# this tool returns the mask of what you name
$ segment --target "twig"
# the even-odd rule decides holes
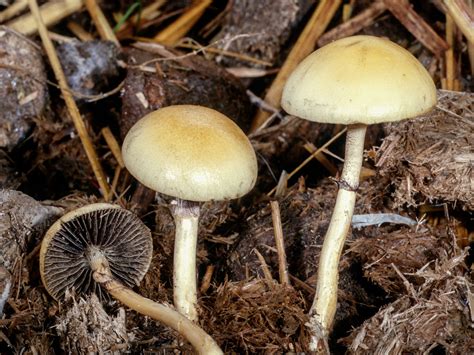
[[[296,42],[290,52],[279,72],[268,90],[264,99],[268,104],[276,108],[280,108],[280,102],[283,88],[290,74],[301,61],[314,50],[314,46],[320,35],[324,32],[335,13],[341,3],[341,0],[321,0],[315,11]],[[259,109],[253,120],[250,132],[256,131],[260,125],[266,121],[270,114]]]
[[[346,132],[347,128],[345,128],[339,132],[329,140],[322,146],[313,153],[306,159],[297,167],[290,173],[288,175],[288,180],[292,177],[299,171],[308,163],[318,154],[325,149],[330,145],[344,133]],[[273,188],[266,196],[270,196],[275,192],[276,188]]]
[[[8,20],[15,16],[22,11],[28,7],[28,1],[26,0],[19,0],[14,3],[5,9],[4,11],[0,12],[0,23]]]
[[[338,172],[338,171],[337,167],[328,160],[323,153],[323,152],[316,154],[315,158],[329,171],[332,176],[336,176]],[[310,154],[314,153],[318,148],[313,144],[311,143],[305,143],[304,147]]]
[[[440,58],[449,47],[447,43],[428,25],[420,15],[414,11],[408,0],[384,0],[385,4],[390,12],[395,16],[410,33],[428,49]]]
[[[132,44],[133,47],[159,54],[162,58],[155,58],[144,62],[139,65],[131,66],[127,66],[131,68],[135,68],[143,70],[152,72],[156,72],[156,68],[147,67],[148,64],[152,64],[157,62],[172,61],[176,61],[184,59],[198,54],[205,51],[214,46],[222,42],[226,41],[222,39],[214,42],[208,45],[192,51],[188,53],[180,55],[175,55],[167,49],[163,45],[156,43],[151,43],[139,42]],[[244,38],[254,36],[251,34],[239,34],[231,39]]]
[[[394,269],[397,274],[402,280],[405,287],[409,295],[411,295],[412,298],[416,300],[418,299],[416,292],[413,286],[406,278],[403,274],[397,267],[394,263],[391,263],[392,268]]]
[[[120,147],[115,137],[112,133],[109,127],[104,127],[101,131],[102,134],[109,148],[117,161],[117,162],[121,168],[125,168],[125,164],[123,160]]]
[[[455,74],[455,63],[453,46],[454,44],[454,39],[455,25],[452,18],[449,14],[446,14],[446,41],[450,47],[445,53],[445,78],[442,78],[441,82],[442,84],[442,88],[448,90],[454,90]]]
[[[473,77],[474,75],[474,41],[469,41],[468,39],[468,51],[471,69],[471,73]],[[474,1],[472,0],[467,0],[468,2],[468,4],[471,10],[471,12],[474,11]]]
[[[116,195],[118,183],[120,177],[121,171],[122,173],[122,168],[118,165],[115,170],[114,175],[111,186],[110,191],[108,198],[108,200],[113,200],[111,199],[115,196],[117,197]]]
[[[275,196],[276,197],[284,196],[287,190],[288,176],[288,174],[284,169],[281,173],[281,174],[276,187]],[[273,177],[273,172],[272,175]]]
[[[269,62],[243,54],[218,48],[208,47],[210,46],[204,47],[189,43],[179,43],[174,47],[179,48],[195,49],[196,50],[200,49],[204,49],[203,52],[207,52],[220,55],[220,56],[224,56],[238,59],[244,61],[251,62],[265,66],[269,66],[273,65]]]
[[[186,35],[192,27],[199,19],[206,9],[212,2],[212,0],[200,0],[193,6],[184,13],[175,21],[155,36],[154,40],[162,44],[169,45],[173,45],[180,39]]]
[[[289,285],[289,281],[288,268],[284,243],[284,239],[281,221],[281,217],[279,205],[278,201],[270,201],[274,234],[277,251],[278,257],[279,271],[279,275],[280,283],[284,285]]]
[[[355,0],[351,0],[351,2],[343,5],[342,16],[342,20],[343,22],[347,22],[351,17],[353,11],[354,5]]]
[[[34,17],[37,23],[37,27],[52,68],[58,81],[63,96],[67,107],[82,143],[85,151],[103,195],[105,197],[109,197],[109,187],[107,183],[106,178],[99,161],[92,142],[72,95],[71,94],[63,71],[56,53],[52,42],[49,37],[46,27],[42,20],[41,14],[38,7],[36,0],[28,0],[31,13]]]
[[[321,47],[335,40],[353,35],[372,23],[379,16],[384,12],[385,12],[387,7],[383,1],[374,1],[371,5],[348,21],[336,27],[322,35],[318,42],[318,46]]]
[[[453,18],[454,21],[464,35],[470,43],[474,43],[474,13],[473,11],[464,0],[443,0],[443,2],[447,8],[449,13]]]
[[[273,277],[272,276],[269,268],[264,258],[260,252],[255,248],[253,250],[257,256],[261,265],[262,270],[264,274],[265,279],[267,279],[267,281],[273,281]]]
[[[102,11],[95,0],[85,0],[85,4],[88,11],[94,23],[99,34],[102,39],[114,42],[120,48],[120,44],[112,29],[109,24]]]
[[[289,276],[292,281],[293,281],[294,285],[299,287],[304,290],[310,295],[308,296],[314,297],[315,289],[309,285],[308,286],[307,282],[303,281],[296,277],[290,274]]]
[[[200,289],[200,293],[202,294],[206,293],[210,286],[215,267],[215,266],[211,264],[207,266],[206,271],[203,277]]]
[[[67,28],[78,38],[82,41],[88,41],[93,40],[93,36],[88,32],[80,25],[76,22],[70,20],[67,24]]]
[[[45,27],[50,26],[60,21],[66,17],[80,10],[83,5],[83,0],[57,0],[48,2],[41,6],[40,11]],[[6,26],[26,35],[35,34],[38,30],[38,26],[34,16],[32,13],[28,13],[20,17],[7,23]]]

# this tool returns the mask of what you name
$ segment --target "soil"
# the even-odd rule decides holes
[[[309,353],[308,311],[314,297],[319,256],[337,192],[344,151],[344,135],[287,180],[286,176],[310,156],[308,143],[319,148],[344,128],[300,120],[262,102],[266,92],[318,3],[302,0],[249,2],[244,0],[214,1],[192,23],[184,41],[168,47],[153,42],[153,37],[191,9],[193,1],[165,1],[161,9],[147,12],[152,2],[100,1],[108,22],[114,26],[129,9],[133,14],[117,32],[121,48],[102,39],[87,11],[80,11],[48,27],[58,41],[56,49],[108,183],[114,190],[109,201],[134,211],[153,233],[153,257],[147,273],[135,291],[157,302],[172,305],[174,224],[170,209],[171,198],[146,189],[127,173],[113,144],[104,138],[104,128],[109,128],[118,145],[132,125],[149,112],[172,104],[200,104],[221,111],[247,132],[257,154],[259,174],[254,190],[238,200],[205,202],[201,207],[197,256],[200,326],[209,333],[226,353]],[[427,353],[474,354],[474,190],[474,106],[472,59],[466,39],[459,30],[453,34],[454,80],[447,84],[445,55],[441,57],[422,44],[420,33],[403,25],[386,9],[355,33],[387,37],[411,51],[430,72],[438,89],[438,106],[428,115],[404,122],[370,126],[366,137],[364,166],[354,212],[370,222],[366,226],[350,230],[341,260],[336,318],[328,344],[330,353],[377,354]],[[60,215],[86,204],[105,201],[82,144],[37,35],[26,37],[3,26],[0,30],[0,74],[2,98],[0,116],[0,353],[50,354],[71,353],[193,353],[193,349],[177,332],[116,302],[70,292],[64,300],[57,303],[42,286],[38,266],[39,247],[45,232]],[[446,38],[446,18],[440,1],[414,2],[412,8],[443,42]],[[271,201],[278,201],[289,282],[280,282],[279,259]],[[266,127],[248,133],[255,112],[262,107],[276,113]],[[355,1],[351,19],[373,5],[373,0]],[[94,41],[78,41],[70,21],[80,25]],[[343,24],[341,4],[324,33]],[[391,214],[389,219],[373,222],[380,213]],[[9,7],[1,3],[0,11]]]

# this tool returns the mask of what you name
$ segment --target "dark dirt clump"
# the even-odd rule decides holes
[[[34,118],[43,114],[48,102],[48,93],[46,83],[46,73],[41,50],[35,43],[22,35],[4,26],[0,26],[0,142],[0,147],[10,150],[27,137],[34,125]]]
[[[122,114],[119,121],[122,138],[126,134],[133,124],[146,114],[161,107],[178,104],[192,104],[210,107],[226,115],[233,120],[245,131],[249,128],[250,103],[243,87],[237,79],[223,69],[212,62],[198,56],[185,56],[180,52],[160,46],[149,45],[141,49],[131,49],[126,52],[128,67],[127,74],[122,95]],[[150,60],[150,64],[144,64]]]

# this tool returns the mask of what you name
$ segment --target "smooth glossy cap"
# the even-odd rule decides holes
[[[436,105],[436,90],[434,82],[427,71],[411,53],[391,41],[371,36],[353,36],[338,40],[317,50],[302,61],[290,76],[284,88],[281,105],[290,114],[316,122],[340,124],[353,124],[358,123],[369,124],[401,120],[425,113]]]
[[[133,176],[146,186],[158,192],[185,200],[196,201],[223,200],[236,198],[244,195],[251,190],[255,183],[257,175],[257,163],[255,153],[247,137],[236,124],[224,115],[212,109],[193,105],[176,105],[163,108],[146,115],[131,128],[124,140],[122,150],[123,157],[126,167]]]

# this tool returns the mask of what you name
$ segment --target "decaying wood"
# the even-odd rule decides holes
[[[321,47],[329,43],[338,39],[350,36],[355,34],[367,26],[371,25],[377,17],[384,13],[387,8],[383,0],[377,0],[368,7],[355,16],[351,19],[337,26],[331,30],[322,35],[318,42],[318,46]]]
[[[441,57],[449,47],[447,43],[433,30],[419,14],[414,11],[408,0],[383,0],[388,9],[404,26],[404,27],[428,49],[438,57]]]
[[[46,27],[50,26],[58,22],[76,12],[80,11],[83,5],[83,0],[56,0],[54,1],[49,1],[40,7],[40,12]],[[28,13],[5,24],[9,27],[21,33],[28,35],[34,34],[39,30],[35,18],[31,13]]]
[[[92,141],[87,131],[87,129],[75,102],[68,85],[52,42],[41,16],[39,8],[35,0],[28,0],[31,12],[36,22],[38,30],[51,65],[59,84],[65,102],[82,143],[87,156],[95,175],[103,196],[108,197],[110,192],[106,177],[99,160]]]
[[[284,85],[292,72],[301,61],[314,50],[315,43],[327,27],[341,3],[341,0],[321,0],[315,11],[297,40],[273,82],[265,95],[265,101],[272,106],[276,108],[280,108],[280,101]],[[255,131],[270,117],[270,113],[259,109],[252,122],[251,131]]]

